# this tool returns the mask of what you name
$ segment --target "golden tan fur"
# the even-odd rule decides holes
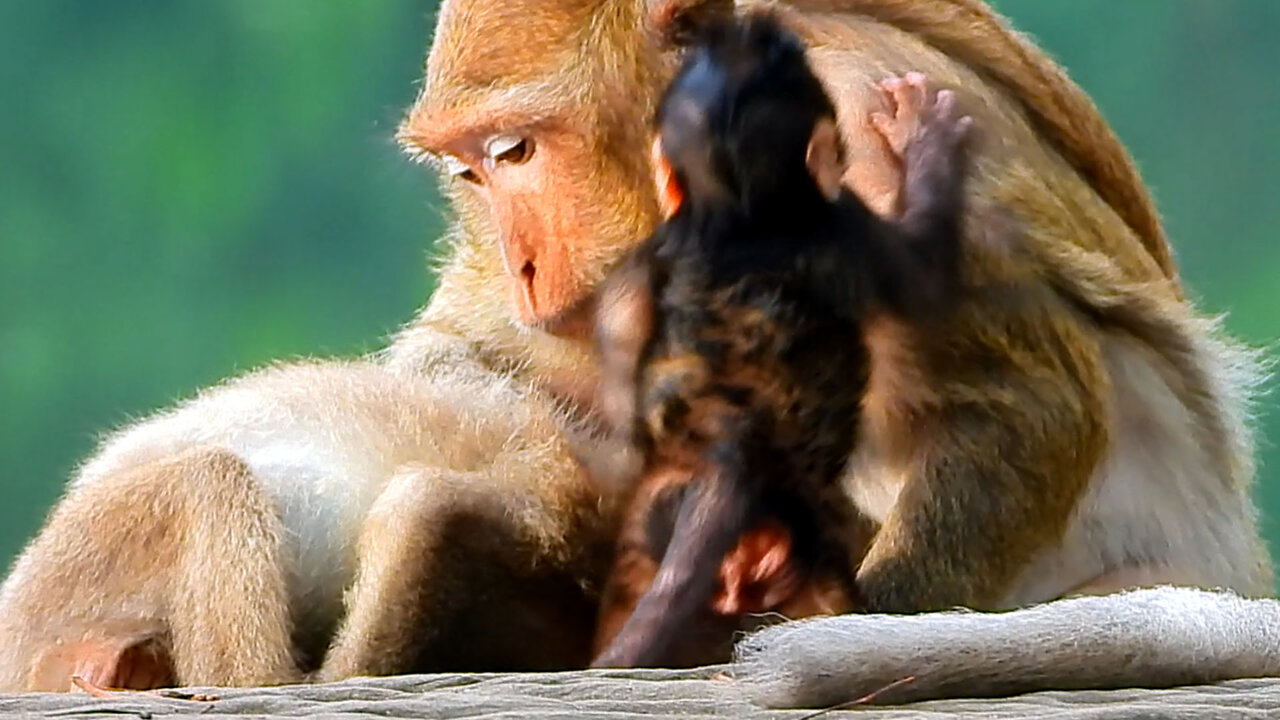
[[[459,356],[451,366],[421,375],[398,375],[370,362],[286,364],[247,375],[111,437],[100,453],[83,466],[39,537],[27,548],[0,590],[0,689],[67,691],[77,658],[64,648],[86,642],[115,653],[156,640],[171,654],[177,684],[258,685],[422,669],[501,663],[533,669],[585,663],[589,655],[591,604],[583,598],[593,581],[592,536],[605,548],[609,532],[595,504],[593,488],[569,458],[560,414],[548,398],[477,368]],[[475,628],[462,621],[437,634],[454,649],[437,657],[422,657],[426,627],[419,614],[458,600],[470,605],[487,623],[495,613],[509,626],[491,642],[461,643]],[[523,605],[520,611],[485,610],[489,603],[514,603],[512,596],[465,586],[471,563],[487,563]],[[540,656],[518,660],[539,634]],[[585,616],[586,627],[575,645],[571,626]],[[91,671],[111,658],[101,653],[88,664]]]
[[[179,684],[244,684],[416,670],[573,667],[587,662],[595,602],[616,523],[614,498],[594,496],[576,457],[594,444],[577,422],[590,414],[596,378],[579,311],[610,263],[649,230],[659,215],[648,167],[648,118],[676,55],[669,42],[673,25],[728,3],[714,0],[445,0],[423,88],[398,136],[419,157],[459,161],[482,185],[446,181],[455,221],[434,297],[388,349],[368,362],[289,365],[250,375],[120,432],[103,443],[0,589],[0,689],[66,689],[67,646],[143,635],[168,643]],[[852,165],[847,181],[875,207],[889,211],[898,168],[865,121],[882,107],[874,83],[913,70],[954,89],[986,138],[977,148],[964,278],[975,295],[944,333],[921,337],[888,325],[870,330],[878,353],[867,438],[850,467],[849,490],[879,531],[858,573],[877,604],[907,610],[958,604],[1003,607],[1051,599],[1076,590],[1167,580],[1269,593],[1270,565],[1255,530],[1248,403],[1257,365],[1184,301],[1156,215],[1128,156],[1088,100],[1044,55],[1016,37],[978,0],[798,0],[784,8],[838,102]],[[517,163],[485,155],[494,132],[536,141]]]

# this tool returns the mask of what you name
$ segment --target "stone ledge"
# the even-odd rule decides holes
[[[603,720],[674,717],[687,718],[803,718],[813,711],[781,711],[760,709],[742,698],[731,681],[715,678],[713,668],[690,671],[597,671],[527,674],[443,674],[351,679],[340,683],[269,688],[210,689],[197,687],[188,691],[217,696],[213,701],[181,700],[155,693],[120,693],[108,700],[80,694],[0,695],[0,717],[141,718],[197,714],[209,718],[286,717],[343,718],[501,718],[541,720],[560,718],[596,718]],[[998,700],[941,700],[896,707],[862,708],[825,714],[822,718],[853,717],[855,712],[860,720],[946,718],[1054,718],[1058,720],[1122,720],[1130,718],[1280,718],[1280,679],[1233,680],[1215,685],[1156,690],[1129,689],[1105,691],[1042,692]]]

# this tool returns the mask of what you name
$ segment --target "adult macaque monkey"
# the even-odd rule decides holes
[[[680,51],[683,28],[736,8],[725,0],[445,0],[422,92],[400,132],[404,145],[444,166],[457,221],[434,298],[380,357],[359,363],[314,363],[273,368],[230,383],[114,435],[77,473],[68,492],[0,589],[0,688],[65,690],[72,674],[102,685],[253,684],[439,669],[529,669],[583,666],[588,662],[598,584],[608,567],[616,506],[595,494],[574,455],[576,428],[589,419],[595,381],[585,323],[591,290],[615,258],[650,231],[659,214],[647,164],[648,118]],[[864,119],[882,108],[875,83],[914,70],[953,90],[990,140],[975,147],[964,276],[975,297],[957,308],[945,333],[915,345],[888,323],[870,332],[873,366],[862,446],[849,471],[849,490],[875,533],[856,576],[869,608],[1011,607],[1066,595],[1170,580],[1264,594],[1272,582],[1248,493],[1254,467],[1245,413],[1255,366],[1185,302],[1155,213],[1125,152],[1083,93],[977,0],[799,0],[782,8],[836,99],[851,163],[847,183],[881,213],[893,211],[899,168]],[[1050,606],[1034,618],[1052,665],[1022,669],[1007,644],[982,645],[965,656],[973,693],[997,674],[1051,687],[1104,658],[1070,639],[1080,619]],[[1229,635],[1257,663],[1203,665],[1201,679],[1265,672],[1264,636]],[[1103,599],[1119,622],[1153,623],[1124,596]],[[1163,658],[1134,682],[1164,684],[1178,662]],[[974,642],[972,633],[939,623],[937,637]],[[1171,640],[1167,651],[1187,665],[1202,660]]]
[[[868,610],[917,611],[951,607],[1008,608],[1070,594],[1165,582],[1227,587],[1252,595],[1271,591],[1270,564],[1254,527],[1252,443],[1246,423],[1246,397],[1258,377],[1249,357],[1185,302],[1159,221],[1127,154],[1085,95],[1063,73],[976,0],[800,0],[775,5],[811,48],[811,59],[836,101],[852,166],[845,180],[871,205],[889,214],[896,206],[899,168],[867,117],[887,111],[875,83],[913,70],[954,91],[982,131],[970,189],[964,281],[972,294],[942,332],[916,338],[889,319],[867,328],[873,363],[859,450],[849,471],[849,490],[876,531],[856,576]],[[486,356],[563,397],[590,389],[578,347],[552,334],[568,335],[604,265],[651,226],[658,208],[640,170],[654,98],[678,58],[685,30],[735,7],[732,2],[550,0],[530,6],[470,0],[444,3],[424,89],[399,134],[407,147],[445,166],[462,238],[432,303],[388,353],[392,365],[412,367],[443,334],[487,339]],[[518,322],[510,322],[479,300],[503,295],[515,305]],[[546,42],[495,43],[511,29]]]

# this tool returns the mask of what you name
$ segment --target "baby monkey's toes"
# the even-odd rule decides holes
[[[922,142],[937,142],[936,149],[953,154],[964,149],[972,133],[973,119],[969,116],[961,115],[955,93],[949,90],[939,90],[931,106],[924,115],[921,128]]]
[[[795,566],[791,533],[782,523],[770,519],[739,537],[738,545],[723,558],[720,570],[721,586],[711,605],[715,611],[724,615],[735,615],[770,612],[799,590],[801,578]]]
[[[910,145],[924,136],[931,136],[929,142],[936,143],[934,150],[957,149],[964,145],[973,124],[971,117],[960,116],[955,94],[947,89],[932,93],[927,79],[922,73],[911,72],[899,77],[892,77],[881,82],[879,86],[892,113],[873,113],[870,117],[871,125],[886,141],[893,152],[901,159],[905,156]]]

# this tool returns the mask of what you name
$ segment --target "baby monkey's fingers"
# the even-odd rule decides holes
[[[971,117],[961,115],[956,95],[953,91],[944,89],[933,92],[925,75],[918,72],[911,72],[899,77],[889,78],[878,84],[892,113],[873,112],[869,119],[874,130],[883,137],[900,161],[909,162],[907,155],[929,155],[940,152],[950,155],[962,155],[972,134],[973,122]]]
[[[918,134],[921,126],[922,115],[928,105],[929,95],[927,81],[924,75],[915,71],[900,77],[891,77],[878,84],[890,113],[873,113],[869,118],[874,129],[884,138],[892,151],[901,158],[912,138]]]
[[[871,125],[883,138],[895,155],[901,157],[911,139],[920,131],[920,113],[928,99],[928,89],[925,85],[923,73],[909,73],[908,76],[884,79],[879,86],[889,113],[871,113],[870,120]]]

